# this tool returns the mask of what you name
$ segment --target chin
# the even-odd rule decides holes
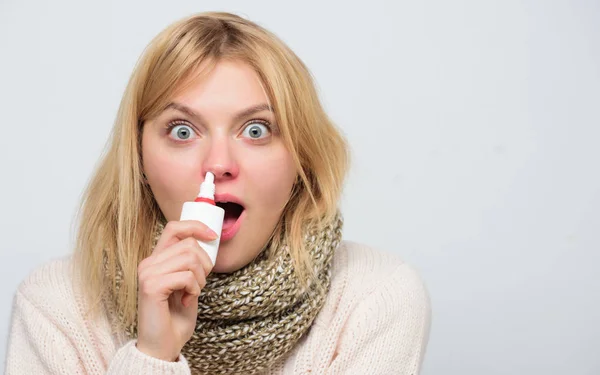
[[[240,262],[235,259],[229,259],[226,257],[219,255],[213,268],[211,272],[214,273],[232,273],[242,268],[245,264],[237,264]]]
[[[243,257],[245,248],[243,249],[235,245],[235,238],[220,244],[216,262],[212,270],[215,273],[232,273],[242,268],[252,261]]]

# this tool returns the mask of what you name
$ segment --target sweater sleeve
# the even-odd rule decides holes
[[[178,362],[162,361],[146,355],[137,349],[133,340],[118,349],[108,364],[103,360],[97,342],[86,332],[86,328],[81,323],[83,318],[72,314],[73,309],[69,306],[76,304],[71,300],[61,300],[62,293],[57,293],[57,290],[64,290],[61,284],[53,285],[24,282],[15,293],[6,361],[5,375],[33,374],[44,375],[72,374],[117,375],[158,374],[185,375],[190,374],[190,369],[185,359],[181,355]],[[40,276],[46,281],[61,279],[55,275],[47,277]]]
[[[413,375],[419,374],[429,336],[431,317],[429,296],[425,287],[418,274],[406,264],[401,264],[391,274],[381,278],[381,282],[366,293],[363,300],[358,303],[346,322],[332,362],[327,372],[329,374],[390,374]]]
[[[134,374],[162,374],[177,375],[190,374],[190,369],[184,357],[181,354],[177,362],[168,362],[151,357],[141,352],[136,348],[134,339],[120,349],[112,360],[107,375]]]

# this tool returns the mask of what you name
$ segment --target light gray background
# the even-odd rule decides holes
[[[343,201],[346,223],[345,237],[400,254],[421,272],[433,300],[433,324],[423,374],[600,374],[600,279],[599,275],[600,183],[600,3],[596,1],[399,1],[339,2],[155,1],[103,2],[2,0],[0,7],[0,162],[1,169],[0,304],[0,361],[4,361],[13,293],[19,282],[36,266],[69,252],[73,217],[80,194],[105,143],[123,90],[136,60],[149,40],[169,23],[200,10],[227,10],[242,14],[274,31],[302,57],[315,74],[325,106],[352,144],[354,163]]]

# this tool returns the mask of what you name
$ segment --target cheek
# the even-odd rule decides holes
[[[143,167],[147,177],[149,184],[158,203],[164,211],[177,211],[181,207],[167,207],[171,205],[176,205],[187,198],[196,194],[200,179],[197,172],[199,169],[199,157],[195,155],[193,149],[168,149],[158,140],[154,136],[149,136],[142,139],[142,153]]]
[[[290,192],[296,177],[295,168],[291,156],[285,148],[281,148],[267,157],[255,159],[247,167],[250,183],[253,187],[255,202],[266,208],[272,209],[274,214],[278,214],[288,200]]]

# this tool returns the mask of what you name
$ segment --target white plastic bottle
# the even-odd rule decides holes
[[[194,202],[185,202],[182,209],[180,220],[196,220],[202,222],[211,229],[218,235],[217,239],[208,242],[202,241],[197,242],[206,252],[209,256],[213,265],[215,264],[221,237],[221,232],[225,213],[223,208],[216,206],[214,200],[215,187],[214,182],[214,176],[211,172],[207,172],[204,182],[201,185],[199,194]]]

